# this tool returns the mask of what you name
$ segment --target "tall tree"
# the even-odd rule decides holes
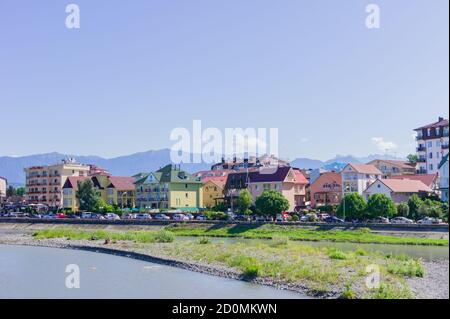
[[[91,211],[95,210],[96,206],[97,202],[98,204],[99,197],[97,192],[94,188],[94,186],[91,180],[89,179],[88,179],[86,180],[78,183],[78,189],[76,193],[76,198],[78,199],[79,203],[80,210],[87,211]]]
[[[418,155],[416,154],[409,154],[407,157],[408,161],[413,164],[417,163],[418,159]]]
[[[251,214],[250,208],[253,200],[251,193],[246,189],[244,189],[240,194],[238,198],[237,197],[237,202],[238,208],[240,213],[248,215]]]
[[[257,212],[263,215],[270,215],[274,216],[285,211],[289,209],[289,202],[280,192],[273,190],[264,191],[257,199],[255,203]]]
[[[384,194],[374,194],[369,197],[367,205],[367,212],[370,217],[381,217],[379,216],[388,217],[393,217],[396,213],[396,208],[394,202],[388,197]]]
[[[338,216],[347,218],[354,219],[364,218],[366,215],[367,203],[361,195],[357,193],[351,193],[346,195],[342,200],[338,208],[337,213]]]
[[[423,201],[415,194],[408,199],[409,213],[409,217],[416,220],[419,219],[420,215],[420,208],[423,204]]]

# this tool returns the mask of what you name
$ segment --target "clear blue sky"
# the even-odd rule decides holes
[[[393,152],[400,156],[414,151],[413,128],[437,120],[438,116],[448,117],[449,95],[449,0],[397,0],[393,1],[331,0],[282,0],[239,0],[100,1],[0,0],[0,116],[1,122],[0,155],[21,155],[54,151],[86,155],[91,154],[109,157],[171,146],[170,131],[176,127],[192,127],[192,119],[201,119],[204,127],[279,127],[280,155],[290,158],[301,157],[327,159],[337,154],[367,155],[381,152],[371,138],[379,137],[398,146]],[[381,29],[370,30],[365,27],[365,6],[370,3],[380,4],[381,12]],[[65,27],[65,6],[71,2],[78,4],[81,10],[81,29],[70,30]]]

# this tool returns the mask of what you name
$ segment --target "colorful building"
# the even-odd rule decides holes
[[[202,195],[202,183],[200,179],[182,170],[179,166],[170,164],[155,172],[149,173],[142,173],[135,176],[137,179],[135,183],[136,197],[136,207],[143,209],[180,209],[184,208],[197,209],[201,207],[203,202]]]
[[[231,205],[235,205],[237,197],[243,189],[248,189],[253,197],[253,201],[266,190],[272,190],[279,191],[289,202],[289,211],[294,211],[301,207],[305,206],[306,192],[306,186],[308,182],[299,169],[297,169],[287,166],[279,167],[274,170],[270,169],[266,171],[260,168],[260,169],[244,172],[229,174],[227,180],[225,187],[226,201]]]
[[[390,178],[391,176],[406,175],[414,175],[416,172],[416,164],[407,161],[395,160],[390,160],[374,159],[366,164],[373,165],[381,171],[383,175],[382,178]]]
[[[320,175],[310,186],[311,200],[311,207],[315,208],[319,206],[333,205],[337,205],[341,202],[342,194],[342,179],[341,174],[334,172],[325,172]]]
[[[224,201],[224,195],[225,187],[227,176],[210,176],[212,177],[207,177],[202,180],[203,186],[203,203],[202,207],[211,208]]]

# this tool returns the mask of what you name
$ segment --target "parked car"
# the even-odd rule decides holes
[[[280,213],[282,214],[277,214],[276,217],[276,221],[278,222],[282,222],[287,221],[290,215],[286,213]]]
[[[430,217],[426,217],[422,219],[417,222],[419,224],[438,224],[442,223],[442,219],[434,218]]]
[[[266,216],[260,215],[255,215],[254,218],[255,221],[259,222],[263,222],[267,221],[267,220]]]
[[[380,216],[381,217],[377,217],[369,221],[371,223],[387,224],[391,222],[390,221],[388,218]]]
[[[318,220],[318,219],[317,215],[313,213],[308,213],[310,214],[303,215],[300,219],[301,222],[314,222]]]
[[[190,219],[186,215],[179,213],[173,215],[173,220],[178,221],[189,221]]]
[[[83,212],[81,216],[81,218],[85,219],[89,219],[94,218],[91,216],[95,213],[89,212]]]
[[[152,219],[151,215],[147,213],[139,213],[138,215],[137,213],[134,219],[141,220],[143,220]]]
[[[122,219],[136,219],[137,214],[136,216],[136,214],[129,213],[131,214],[126,214],[122,216]]]
[[[346,222],[344,220],[339,218],[335,216],[330,216],[325,219],[325,222],[330,223],[342,223]]]
[[[120,220],[120,218],[117,214],[113,213],[108,213],[105,215],[105,219],[110,220]]]
[[[102,214],[96,213],[92,213],[91,216],[92,219],[104,220],[105,218]]]
[[[55,214],[46,214],[41,217],[44,219],[55,219],[57,218]]]
[[[192,213],[188,213],[184,216],[188,217],[189,220],[193,220],[194,219],[194,215],[190,214]]]
[[[156,214],[155,217],[156,220],[170,220],[170,217],[164,214]]]
[[[250,219],[250,217],[246,215],[240,214],[241,215],[236,215],[234,218],[234,220],[239,221],[249,221]]]
[[[67,216],[63,213],[57,213],[56,216],[56,218],[60,219],[67,218]]]
[[[202,215],[198,215],[194,218],[197,220],[207,220],[206,216]]]
[[[413,220],[409,219],[405,217],[396,217],[390,220],[392,221],[389,221],[393,224],[412,224],[414,223]]]

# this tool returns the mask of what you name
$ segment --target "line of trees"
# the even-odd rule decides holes
[[[396,205],[390,198],[383,194],[375,194],[369,197],[367,202],[359,193],[352,193],[346,195],[339,206],[336,213],[340,217],[345,217],[349,219],[369,219],[379,217],[385,217],[390,218],[398,216],[401,216],[416,220],[426,217],[445,218],[448,222],[448,214],[449,208],[448,204],[432,198],[427,198],[423,199],[415,194],[410,197],[408,201]]]

